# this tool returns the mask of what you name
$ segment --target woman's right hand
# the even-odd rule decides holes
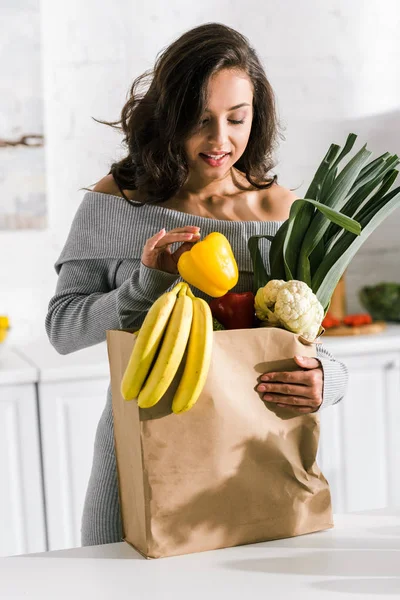
[[[196,226],[188,226],[177,228],[167,232],[163,229],[155,235],[147,240],[142,253],[141,261],[146,267],[153,268],[169,273],[174,274],[178,274],[177,264],[179,258],[183,252],[190,250],[194,243],[200,240],[200,228]],[[172,253],[170,247],[172,243],[183,242],[181,246],[176,251]]]

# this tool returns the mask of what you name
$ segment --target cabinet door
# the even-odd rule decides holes
[[[0,504],[0,556],[46,551],[46,539],[42,480],[36,388],[35,383],[0,386],[0,475],[1,481]]]
[[[321,434],[319,456],[319,464],[331,487],[334,512],[347,512],[380,508],[400,505],[400,476],[398,467],[400,458],[400,445],[398,432],[400,424],[400,365],[399,355],[395,353],[387,353],[346,358],[341,359],[349,367],[349,382],[346,396],[339,405],[331,407],[321,412]]]
[[[41,414],[45,492],[49,550],[53,550],[80,546],[81,515],[92,463],[94,439],[98,422],[106,402],[108,378],[96,380],[83,380],[52,382],[43,382],[39,384],[40,416]]]

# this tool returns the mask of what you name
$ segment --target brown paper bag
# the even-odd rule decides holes
[[[211,365],[203,392],[194,407],[188,412],[176,415],[171,412],[172,395],[178,384],[183,364],[168,391],[157,405],[149,409],[139,409],[135,401],[124,401],[120,393],[120,384],[135,341],[135,336],[125,331],[107,331],[107,337],[111,376],[115,444],[122,516],[125,540],[146,557],[165,557],[301,535],[333,527],[330,491],[326,480],[316,463],[320,427],[318,413],[298,416],[292,410],[271,406],[263,401],[255,388],[259,377],[263,372],[293,370],[298,367],[292,357],[296,354],[315,357],[315,344],[305,346],[296,334],[277,328],[215,331]]]

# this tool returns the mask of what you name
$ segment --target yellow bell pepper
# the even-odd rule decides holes
[[[192,247],[190,251],[184,252],[179,258],[177,267],[180,275],[187,282],[212,297],[220,297],[224,295],[235,286],[238,280],[238,267],[229,242],[223,234],[217,232],[213,232],[206,236],[203,241],[197,243]]]
[[[0,343],[4,341],[6,338],[8,333],[9,327],[9,320],[7,316],[0,315]]]
[[[1,315],[0,316],[0,328],[3,329],[8,329],[9,327],[9,319],[7,316]]]

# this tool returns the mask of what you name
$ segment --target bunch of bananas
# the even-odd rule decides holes
[[[179,413],[187,411],[195,404],[204,386],[210,364],[213,338],[213,324],[211,310],[208,304],[202,299],[194,296],[187,283],[180,281],[170,292],[166,292],[153,303],[140,329],[121,383],[121,394],[125,400],[137,399],[139,408],[148,408],[156,404],[168,389],[178,370],[187,348],[187,355],[181,379],[174,395],[172,403],[172,412]]]

